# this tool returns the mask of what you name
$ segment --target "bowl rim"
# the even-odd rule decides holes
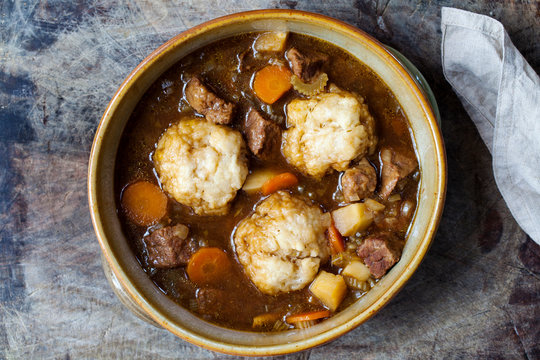
[[[234,355],[252,356],[285,354],[303,350],[326,343],[352,330],[367,320],[388,303],[406,283],[421,263],[433,240],[442,215],[446,193],[447,173],[446,157],[444,144],[434,111],[423,90],[407,70],[384,45],[364,31],[342,21],[325,15],[299,10],[271,9],[240,12],[216,18],[193,27],[173,37],[153,51],[134,68],[118,88],[107,106],[96,131],[90,154],[88,169],[88,200],[92,223],[104,257],[115,276],[123,286],[129,296],[156,322],[161,326],[184,340],[207,349]],[[414,95],[428,120],[430,132],[435,145],[435,160],[439,167],[436,190],[437,199],[423,239],[420,241],[419,248],[398,278],[371,304],[362,312],[350,320],[330,330],[303,340],[275,345],[245,345],[231,344],[203,337],[168,321],[162,314],[139,293],[127,274],[120,266],[109,244],[98,213],[97,187],[98,167],[102,142],[107,126],[116,110],[119,101],[143,71],[164,53],[172,51],[175,46],[197,35],[239,20],[246,21],[268,18],[286,19],[291,17],[298,21],[314,21],[324,23],[353,37],[360,38],[389,65],[396,69]]]

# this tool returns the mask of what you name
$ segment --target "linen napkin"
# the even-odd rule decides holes
[[[444,75],[455,91],[478,129],[481,136],[493,156],[493,167],[496,183],[513,216],[525,232],[540,245],[540,79],[512,43],[502,24],[490,17],[452,8],[443,7],[441,24],[442,34],[442,63]]]

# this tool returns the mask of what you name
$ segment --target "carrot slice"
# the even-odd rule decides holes
[[[231,267],[231,263],[226,253],[219,248],[213,247],[203,247],[193,254],[189,260],[186,270],[190,280],[198,285],[214,284],[223,279],[226,273],[228,273]]]
[[[268,104],[272,104],[276,101],[292,87],[290,82],[291,74],[289,70],[285,67],[276,65],[269,65],[256,72],[253,82],[253,89],[258,98]]]
[[[129,219],[138,225],[143,226],[149,226],[155,224],[166,215],[168,201],[167,196],[163,193],[159,187],[147,181],[139,181],[129,185],[123,190],[121,198],[121,205]]]
[[[311,321],[328,317],[332,314],[329,310],[321,310],[319,311],[314,311],[303,313],[287,316],[286,321],[291,324],[292,324],[304,321]]]
[[[328,229],[328,238],[330,243],[331,249],[332,254],[337,254],[342,252],[345,251],[345,243],[343,238],[333,223],[332,223]]]
[[[298,179],[293,173],[285,172],[287,173],[282,173],[275,176],[268,180],[262,185],[261,190],[264,195],[268,195],[278,190],[288,188],[297,184],[298,184]]]

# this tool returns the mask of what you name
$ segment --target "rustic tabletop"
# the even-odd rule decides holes
[[[495,17],[506,26],[511,39],[537,72],[540,67],[540,4],[536,1],[412,1],[335,0],[330,2],[261,0],[219,1],[122,0],[113,2],[94,0],[8,0],[0,3],[0,358],[13,359],[45,358],[184,359],[232,358],[198,348],[136,318],[117,299],[105,279],[100,262],[100,250],[91,225],[86,196],[87,163],[92,140],[101,115],[118,84],[149,52],[177,33],[212,18],[239,11],[263,8],[294,8],[326,14],[355,25],[402,52],[416,64],[432,86],[442,113],[442,129],[447,147],[449,183],[445,211],[436,239],[420,268],[396,298],[368,322],[332,343],[301,353],[282,357],[288,359],[485,358],[540,359],[540,248],[517,226],[497,189],[491,167],[491,157],[455,94],[444,80],[440,62],[440,9],[442,5],[458,7]]]

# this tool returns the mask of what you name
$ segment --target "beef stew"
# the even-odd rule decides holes
[[[420,175],[407,119],[391,92],[373,72],[345,51],[331,44],[300,34],[249,33],[218,41],[188,55],[159,78],[140,101],[125,129],[117,155],[115,185],[119,214],[125,234],[142,266],[157,286],[174,301],[207,320],[230,328],[254,331],[279,331],[310,326],[344,308],[366,293],[399,259],[415,209]],[[142,223],[135,218],[131,207],[125,205],[126,194],[139,184],[152,184],[155,188],[168,198],[166,213]],[[146,195],[140,203],[153,203],[154,195]],[[198,276],[209,280],[201,283]]]

